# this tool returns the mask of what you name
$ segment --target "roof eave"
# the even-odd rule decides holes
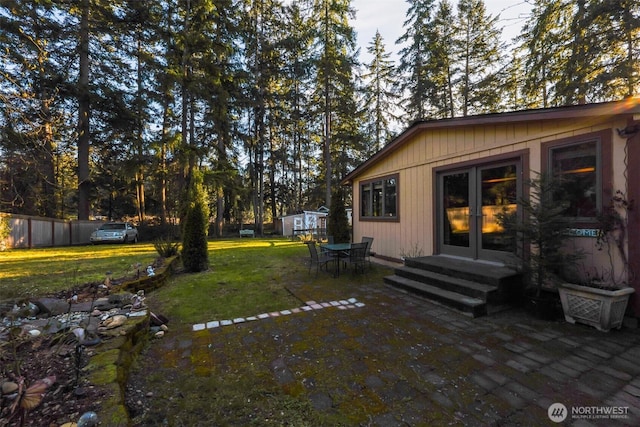
[[[513,123],[533,121],[563,119],[594,117],[617,116],[628,114],[640,114],[640,97],[634,97],[619,101],[610,102],[531,110],[527,110],[499,113],[435,120],[416,120],[404,131],[371,157],[357,167],[342,179],[341,185],[346,186],[351,185],[353,178],[397,149],[414,134],[425,129],[446,128],[465,126],[470,126]]]

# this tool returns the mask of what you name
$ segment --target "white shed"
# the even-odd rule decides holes
[[[303,211],[297,213],[281,217],[282,227],[282,234],[285,236],[294,236],[298,234],[311,234],[324,236],[326,233],[327,219],[328,213],[320,211]]]

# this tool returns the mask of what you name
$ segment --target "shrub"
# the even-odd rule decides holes
[[[333,192],[332,195],[331,205],[327,227],[327,234],[333,236],[336,243],[347,243],[351,241],[351,235],[341,190],[339,189]]]
[[[564,215],[570,202],[562,181],[558,178],[546,173],[539,174],[527,182],[530,192],[528,198],[519,198],[518,203],[523,218],[519,218],[517,212],[504,211],[498,215],[500,223],[504,226],[506,235],[511,241],[514,253],[518,255],[525,273],[525,278],[529,289],[533,291],[536,298],[540,296],[543,288],[554,288],[565,270],[571,268],[584,254],[580,251],[575,251],[568,253],[562,248],[569,237],[568,230],[571,225],[570,219]]]
[[[0,220],[0,251],[4,251],[5,250],[7,245],[6,243],[6,239],[10,236],[11,232],[11,228],[10,224],[9,219],[8,217],[1,217]]]
[[[180,242],[177,242],[165,239],[158,239],[153,242],[154,247],[160,256],[166,258],[177,255],[180,250]]]
[[[207,240],[208,220],[208,212],[205,195],[202,186],[202,180],[199,174],[194,173],[188,194],[187,209],[183,230],[182,259],[184,268],[189,272],[198,272],[208,270],[208,244]]]

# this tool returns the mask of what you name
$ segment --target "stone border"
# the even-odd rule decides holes
[[[122,327],[114,329],[114,334],[112,338],[100,344],[92,349],[94,354],[90,357],[89,362],[83,369],[91,385],[103,387],[108,397],[102,404],[98,416],[100,425],[104,427],[119,427],[132,425],[126,405],[125,394],[131,366],[143,349],[149,338],[150,318],[150,313],[147,309],[143,315],[129,316],[127,322]],[[164,285],[174,272],[179,260],[179,256],[166,258],[164,266],[157,269],[154,276],[146,276],[118,285],[118,290],[136,292],[140,290],[148,291],[156,289]]]
[[[242,323],[276,317],[284,316],[328,308],[335,307],[343,310],[364,307],[364,303],[360,302],[355,298],[351,298],[347,300],[337,300],[326,302],[317,303],[316,301],[307,301],[304,306],[293,308],[291,309],[264,313],[244,318],[227,319],[210,321],[206,323],[195,324],[192,328],[194,332]]]

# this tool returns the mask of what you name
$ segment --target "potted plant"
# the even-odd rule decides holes
[[[538,174],[528,181],[529,197],[521,197],[518,201],[518,212],[505,211],[498,216],[507,236],[511,237],[515,253],[518,255],[519,263],[518,268],[523,272],[524,290],[522,295],[525,308],[537,317],[551,320],[562,316],[562,311],[558,293],[558,285],[562,282],[561,275],[568,265],[574,264],[582,257],[582,253],[578,251],[567,252],[564,248],[570,226],[569,220],[564,214],[569,203],[559,179],[549,174]]]
[[[597,218],[598,226],[596,248],[601,251],[606,251],[609,262],[609,267],[593,268],[588,272],[585,284],[581,285],[565,283],[559,289],[563,309],[566,320],[571,323],[579,322],[593,326],[597,329],[603,331],[621,327],[629,298],[634,291],[627,283],[631,276],[626,249],[627,243],[627,211],[632,209],[632,205],[621,191],[617,191],[610,203]]]

